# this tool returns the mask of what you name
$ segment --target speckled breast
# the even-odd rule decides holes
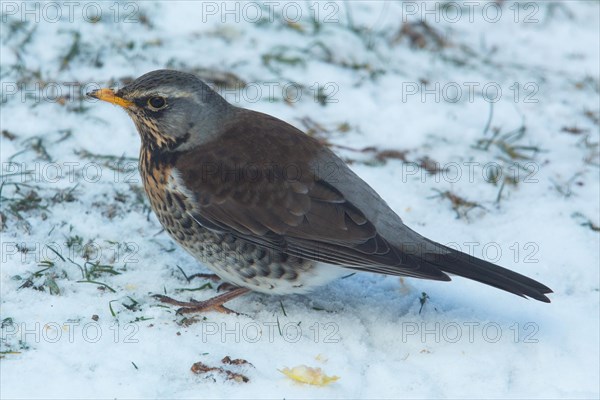
[[[145,189],[153,209],[162,225],[172,238],[199,261],[207,266],[223,279],[233,284],[261,292],[283,294],[305,292],[318,285],[322,284],[316,270],[314,262],[280,252],[263,248],[239,239],[229,233],[220,233],[204,228],[191,216],[199,211],[192,194],[180,183],[175,169],[167,168],[149,170],[143,166],[140,170],[143,180]]]

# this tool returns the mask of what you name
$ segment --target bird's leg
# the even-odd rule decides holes
[[[154,295],[155,298],[164,303],[180,306],[181,308],[177,309],[177,314],[184,314],[205,312],[210,311],[214,311],[224,313],[237,313],[225,307],[223,304],[235,298],[248,292],[250,289],[238,287],[234,289],[212,298],[205,301],[198,301],[182,302],[163,295]]]

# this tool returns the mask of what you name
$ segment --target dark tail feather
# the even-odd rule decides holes
[[[552,290],[546,286],[530,278],[507,269],[458,251],[440,245],[436,243],[436,246],[441,246],[444,250],[450,252],[445,254],[429,254],[425,257],[428,262],[434,265],[443,271],[470,279],[498,288],[522,297],[529,297],[543,302],[550,303],[550,299],[545,294],[552,293]]]

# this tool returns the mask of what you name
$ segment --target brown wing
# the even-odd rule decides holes
[[[320,144],[284,122],[263,114],[252,113],[249,118],[241,117],[216,140],[203,144],[179,157],[176,166],[184,182],[196,197],[197,209],[191,214],[198,223],[210,229],[231,233],[240,238],[264,247],[313,260],[347,266],[352,268],[396,275],[406,275],[447,280],[447,276],[437,269],[419,261],[409,254],[402,254],[381,235],[371,221],[336,188],[315,174],[313,158],[319,154]]]

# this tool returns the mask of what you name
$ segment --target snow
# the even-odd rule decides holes
[[[263,21],[253,19],[256,3],[177,2],[77,2],[69,16],[69,4],[56,2],[23,3],[2,1],[0,155],[2,161],[0,307],[0,398],[598,398],[600,394],[600,270],[599,50],[600,7],[598,2],[486,3],[459,2],[463,16],[453,23],[438,2],[281,2],[262,5]],[[250,85],[242,89],[218,89],[237,105],[268,113],[306,130],[305,116],[329,131],[316,133],[336,146],[405,151],[405,160],[378,161],[374,152],[332,147],[367,181],[410,226],[422,234],[530,276],[553,288],[551,305],[523,299],[462,278],[443,283],[359,273],[334,282],[311,294],[274,297],[253,293],[228,304],[241,315],[205,314],[192,323],[150,296],[165,293],[177,298],[202,300],[215,295],[217,285],[197,291],[208,281],[184,277],[209,271],[173,243],[148,208],[135,167],[140,141],[128,116],[115,107],[81,98],[87,88],[124,84],[122,80],[164,67],[229,71]],[[297,384],[278,371],[301,365],[318,368],[341,379],[323,387]],[[415,21],[422,16],[445,45],[425,34],[425,48],[412,46],[407,36],[397,38],[403,23],[422,33]],[[197,362],[247,375],[249,383],[229,381],[224,373],[197,375],[189,370]],[[496,143],[483,150],[476,143],[494,136],[527,158],[513,158]],[[282,87],[291,82],[304,86],[300,99],[286,104]],[[518,184],[493,184],[485,173],[499,165],[503,178],[516,176]],[[480,205],[467,212],[439,194],[446,191]],[[449,169],[432,175],[416,166],[426,157]],[[66,97],[62,105],[40,82],[54,83]],[[316,86],[334,95],[325,106],[314,99]],[[486,84],[501,88],[503,94],[490,106],[494,92],[481,93]],[[251,365],[223,365],[224,356],[246,359]],[[62,10],[62,20],[52,22],[51,3]],[[302,10],[302,19],[288,24],[283,16],[294,19],[296,7]],[[97,7],[103,12],[96,23],[90,7]],[[501,10],[501,18],[492,23],[493,8]],[[503,136],[522,128],[522,137]],[[310,19],[318,9],[318,30]],[[461,88],[458,100],[450,88]]]

